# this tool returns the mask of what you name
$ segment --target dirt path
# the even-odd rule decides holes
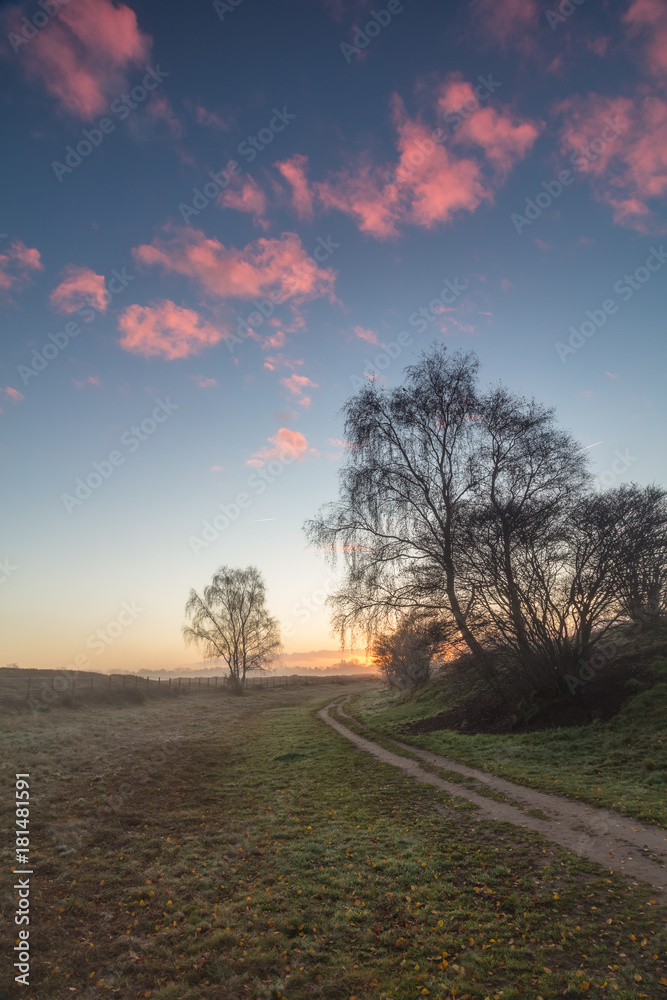
[[[334,702],[318,713],[319,717],[342,736],[379,760],[399,768],[419,782],[429,784],[455,797],[466,799],[478,807],[474,815],[481,820],[503,821],[538,833],[543,837],[599,864],[622,873],[630,880],[650,883],[663,898],[667,900],[667,830],[625,818],[614,812],[600,809],[566,798],[541,792],[466,766],[449,758],[392,740],[385,740],[421,759],[432,768],[454,772],[476,781],[480,787],[502,794],[512,802],[499,802],[464,785],[444,779],[421,766],[417,761],[393,752],[348,728],[329,714],[332,709],[372,735],[370,731],[342,709],[351,696]],[[546,818],[539,818],[529,814],[528,810],[539,810]],[[438,806],[438,810],[446,815],[451,815],[446,806]]]

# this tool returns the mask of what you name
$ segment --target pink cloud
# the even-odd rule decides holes
[[[267,230],[269,224],[265,217],[266,209],[266,195],[254,179],[250,178],[240,179],[235,187],[229,187],[218,196],[217,203],[221,207],[234,209],[238,211],[252,214],[254,223]]]
[[[296,154],[289,160],[277,163],[276,166],[291,186],[291,193],[292,203],[299,219],[309,220],[313,219],[313,195],[309,187],[306,175],[307,171],[307,157],[301,154]]]
[[[210,127],[220,131],[229,131],[232,124],[231,120],[225,119],[215,112],[209,111],[202,106],[197,106],[195,110],[196,123],[206,127]]]
[[[264,367],[270,370],[275,370],[281,367],[293,370],[303,365],[304,361],[301,359],[291,359],[283,354],[276,355],[267,357],[264,362]]]
[[[247,466],[261,467],[274,460],[303,460],[307,454],[318,455],[317,451],[309,447],[306,438],[302,433],[282,427],[274,436],[267,438],[271,446],[264,446],[256,451],[251,458],[246,461]]]
[[[72,379],[72,383],[74,384],[76,388],[81,388],[87,385],[91,385],[98,386],[102,384],[102,382],[100,378],[96,376],[89,376],[83,380]]]
[[[14,402],[18,402],[24,399],[24,395],[19,391],[9,386],[0,387],[0,393],[4,393],[6,395]]]
[[[201,375],[192,375],[188,376],[195,381],[196,385],[200,388],[211,388],[217,386],[217,379],[208,377]]]
[[[127,87],[127,73],[133,68],[143,68],[150,54],[151,38],[139,30],[135,12],[123,3],[117,5],[111,0],[77,0],[61,8],[46,30],[39,31],[29,44],[19,50],[28,77],[41,84],[51,96],[55,97],[64,111],[83,119],[90,119],[106,109],[110,99],[119,96]]]
[[[561,148],[564,154],[579,154],[575,164],[589,176],[596,198],[612,206],[614,221],[642,232],[664,231],[664,226],[656,220],[653,203],[667,194],[667,102],[659,96],[645,96],[612,98],[591,94],[585,97],[574,97],[560,103],[557,109],[565,118],[561,134]],[[604,138],[612,133],[610,123],[614,121],[623,126],[619,135],[604,143]]]
[[[131,305],[120,314],[118,325],[123,334],[119,345],[126,351],[146,357],[161,357],[167,360],[184,358],[198,353],[203,349],[219,342],[224,336],[219,330],[204,321],[196,311],[178,306],[171,300],[160,300],[147,306]]]
[[[501,46],[506,49],[512,44],[525,48],[532,48],[532,40],[531,33],[538,27],[540,11],[536,0],[472,0],[470,11],[476,30],[481,30],[486,37],[495,42],[500,42]]]
[[[506,111],[484,107],[465,120],[448,147],[433,138],[434,130],[422,122],[409,117],[400,98],[395,94],[392,99],[392,115],[397,134],[398,162],[389,169],[373,165],[367,157],[354,167],[344,169],[323,182],[312,184],[312,193],[324,210],[337,210],[352,216],[361,231],[381,240],[396,236],[398,225],[407,223],[427,228],[449,223],[460,211],[473,212],[484,202],[492,202],[496,188],[504,181],[509,171],[532,147],[543,123],[520,119]],[[455,75],[442,85],[435,101],[436,112],[460,106],[475,93],[470,84]],[[454,144],[472,151],[472,155],[458,152]]]
[[[633,0],[623,19],[629,26],[630,33],[643,35],[646,45],[646,53],[644,62],[650,73],[663,82],[667,71],[667,4],[662,0]]]
[[[281,379],[281,384],[293,395],[297,397],[299,404],[305,407],[309,406],[311,402],[311,398],[305,393],[305,389],[320,387],[309,378],[296,374],[292,375]]]
[[[39,251],[34,248],[28,248],[22,241],[16,240],[11,243],[9,248],[0,254],[0,292],[9,292],[23,288],[30,281],[30,272],[43,270]]]
[[[276,349],[285,345],[286,341],[286,334],[281,330],[277,330],[272,334],[265,338],[262,345],[264,349]]]
[[[356,336],[365,341],[377,346],[381,346],[376,333],[369,329],[367,329],[361,326],[353,326],[352,329]]]
[[[209,471],[214,472],[220,472],[225,471],[225,467],[223,466],[215,465],[217,466],[212,466]]]
[[[166,127],[169,134],[172,139],[180,139],[184,130],[181,121],[174,112],[169,101],[165,95],[160,93],[156,93],[151,96],[150,100],[146,102],[146,115],[155,122],[162,122]],[[138,121],[136,127],[139,131],[144,126]]]
[[[490,163],[504,178],[517,162],[522,159],[534,144],[542,128],[542,124],[530,120],[520,121],[506,112],[501,112],[491,107],[481,107],[462,122],[455,134],[455,142],[470,146],[478,146],[483,152],[485,157]],[[475,100],[475,94],[471,84],[458,85],[454,83],[444,88],[439,104],[457,108],[465,104],[465,100]],[[463,95],[463,100],[453,104],[447,91],[451,85],[457,89],[457,102]],[[460,94],[462,89],[466,91],[465,95]]]
[[[100,312],[106,312],[109,297],[106,290],[104,276],[96,274],[91,268],[70,265],[65,270],[65,278],[52,292],[49,299],[51,307],[60,313],[71,314],[83,305],[91,305]]]
[[[284,233],[281,239],[260,238],[242,249],[228,248],[214,238],[207,238],[203,233],[186,226],[169,231],[167,238],[156,237],[150,245],[141,245],[132,252],[139,265],[160,267],[165,274],[180,274],[194,281],[208,297],[220,300],[237,298],[246,300],[272,293],[283,301],[304,302],[324,295],[333,301],[335,273],[331,268],[316,267],[295,233]]]

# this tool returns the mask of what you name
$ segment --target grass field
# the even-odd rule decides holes
[[[510,826],[475,823],[469,807],[406,779],[362,754],[314,717],[318,708],[359,685],[256,691],[244,697],[199,697],[77,712],[63,709],[8,720],[0,738],[4,808],[0,824],[11,847],[14,772],[30,771],[33,854],[32,986],[14,992],[6,944],[0,989],[35,1000],[70,997],[170,1000],[270,1000],[367,1000],[439,997],[547,1000],[560,996],[658,1000],[666,995],[664,911],[646,891]],[[17,901],[8,881],[3,896],[3,916],[10,919]],[[5,871],[11,871],[11,851],[3,851]],[[434,811],[436,801],[448,807],[446,817]]]
[[[626,699],[617,714],[606,721],[595,720],[590,724],[512,733],[464,733],[445,728],[423,733],[413,731],[416,724],[453,705],[458,697],[446,679],[434,680],[417,697],[384,690],[376,690],[352,701],[350,709],[357,718],[375,730],[520,783],[549,792],[558,792],[647,821],[667,826],[667,661],[662,643],[657,649],[650,646],[642,663],[641,681],[634,678],[625,681]],[[474,703],[474,691],[469,698]]]

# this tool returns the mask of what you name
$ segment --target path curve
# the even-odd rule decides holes
[[[394,752],[353,731],[329,714],[332,709],[372,735],[371,731],[345,712],[343,707],[352,695],[347,695],[318,712],[318,717],[345,738],[380,761],[399,768],[418,782],[429,784],[451,796],[465,799],[478,807],[473,816],[478,819],[508,822],[515,826],[537,832],[543,837],[605,867],[619,872],[629,879],[648,883],[667,901],[667,830],[628,819],[612,811],[599,809],[574,800],[538,791],[462,764],[449,758],[383,737],[387,741],[419,758],[432,767],[456,772],[474,779],[493,791],[500,792],[518,804],[498,802],[463,785],[446,780],[420,766],[419,762]],[[526,809],[538,809],[550,819],[540,819],[528,814]],[[451,816],[450,811],[443,806],[437,806],[439,812]]]

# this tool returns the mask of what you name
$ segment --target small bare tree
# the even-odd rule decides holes
[[[279,623],[268,612],[266,606],[266,588],[259,570],[252,566],[244,569],[222,566],[214,575],[211,582],[200,595],[192,588],[184,611],[190,622],[182,627],[185,643],[199,645],[206,659],[222,659],[228,665],[232,687],[242,691],[248,672],[265,669],[275,660],[281,648]]]
[[[372,646],[372,655],[375,663],[390,686],[402,689],[415,689],[427,683],[431,676],[432,665],[436,651],[441,642],[440,632],[437,621],[428,622],[406,617],[393,632],[386,632],[377,636]]]

